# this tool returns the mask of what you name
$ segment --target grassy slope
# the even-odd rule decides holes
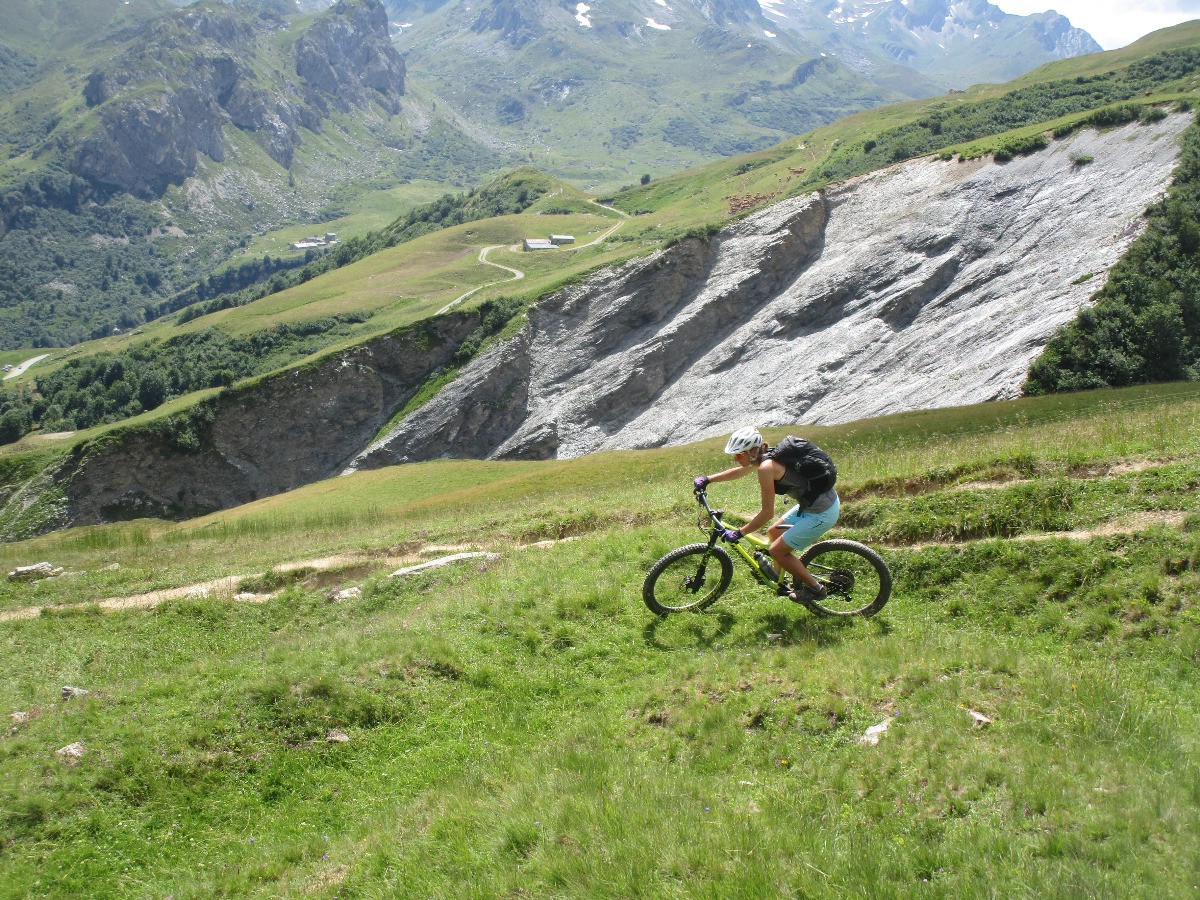
[[[0,0],[0,18],[5,24],[5,43],[32,56],[42,58],[74,49],[98,35],[140,23],[170,10],[171,6],[162,0],[136,0],[115,4],[107,0],[79,0],[70,4],[40,2],[36,0]]]
[[[231,334],[240,335],[347,312],[366,311],[373,316],[354,333],[353,343],[429,316],[474,287],[484,287],[466,301],[467,307],[501,294],[534,298],[565,281],[599,267],[619,262],[653,244],[640,240],[607,242],[593,246],[583,246],[624,222],[616,213],[582,201],[582,195],[564,185],[558,191],[535,204],[528,213],[459,225],[404,243],[296,287],[244,306],[201,317],[178,327],[170,318],[154,321],[132,332],[61,350],[11,351],[0,353],[0,362],[17,364],[33,355],[50,354],[28,377],[54,370],[67,362],[102,352],[117,352],[133,344],[191,333],[216,326]],[[524,237],[541,237],[563,232],[575,235],[576,243],[555,251],[529,254],[515,249]],[[502,245],[488,255],[489,262],[525,272],[525,279],[513,282],[510,273],[477,260],[483,247]],[[573,209],[569,214],[543,214],[547,209]]]
[[[343,551],[392,552],[465,539],[502,551],[501,559],[390,581],[358,569],[294,584],[265,605],[185,599],[150,612],[53,614],[0,625],[0,704],[35,716],[0,739],[0,869],[12,894],[418,896],[777,896],[1190,895],[1200,854],[1200,771],[1197,767],[1200,550],[1200,396],[1191,386],[1098,393],[930,412],[809,431],[840,460],[846,503],[841,533],[882,545],[898,580],[893,601],[873,622],[828,623],[756,592],[739,572],[733,591],[706,614],[656,621],[639,602],[640,577],[665,549],[696,538],[688,477],[720,466],[719,443],[550,463],[441,462],[363,473],[180,525],[147,522],[67,532],[0,548],[4,566],[46,559],[87,573],[30,587],[0,586],[0,607],[86,601]],[[1026,540],[1041,533],[1118,522],[1128,531],[1085,540]],[[750,510],[753,485],[741,481],[720,491],[730,508]],[[365,580],[363,598],[329,603],[325,590]],[[56,761],[53,751],[77,740],[89,749],[76,767]],[[897,716],[877,748],[858,743],[866,727]],[[572,535],[576,542],[519,550],[512,542]],[[1128,524],[1177,510],[1181,527]],[[59,701],[63,683],[92,690],[85,700]],[[967,708],[996,720],[975,730]],[[348,744],[325,740],[331,728],[347,733]]]

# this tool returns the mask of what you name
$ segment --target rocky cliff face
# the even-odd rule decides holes
[[[460,344],[481,322],[478,311],[444,317],[424,325],[380,338],[314,364],[266,380],[251,389],[224,393],[198,409],[190,426],[194,441],[180,440],[179,434],[151,428],[127,430],[77,448],[55,475],[66,495],[57,527],[144,517],[186,518],[233,506],[335,475],[416,392],[432,372],[448,362]]]
[[[404,93],[405,65],[389,39],[387,13],[378,0],[363,2],[343,0],[332,7],[332,13],[317,20],[296,42],[296,72],[309,86],[310,102],[320,107],[326,99],[346,111],[352,106],[363,107],[373,100],[393,114],[399,111],[399,99]]]
[[[532,313],[525,333],[479,358],[435,399],[358,457],[351,469],[446,455],[448,447],[496,458],[572,457],[604,449],[649,447],[693,441],[748,424],[831,423],[908,410],[1016,397],[1030,362],[1057,328],[1075,315],[1142,227],[1142,212],[1168,184],[1188,116],[1176,115],[1154,125],[1079,134],[1040,153],[1005,163],[919,160],[865,177],[822,194],[791,199],[732,226],[709,243],[692,240],[554,295]]]
[[[152,24],[132,46],[108,66],[94,70],[85,81],[84,96],[90,107],[96,107],[96,127],[79,143],[72,156],[71,170],[91,181],[146,197],[158,197],[169,184],[177,184],[196,173],[199,152],[218,162],[225,160],[224,128],[228,123],[253,134],[276,163],[288,168],[301,138],[300,127],[316,130],[331,105],[343,110],[377,100],[388,112],[395,112],[404,89],[404,63],[388,40],[387,16],[378,0],[344,0],[316,20],[296,41],[294,70],[301,82],[290,84],[288,72],[274,72],[270,79],[261,75],[273,68],[272,35],[286,26],[286,18],[265,9],[253,13],[234,7],[201,3]]]

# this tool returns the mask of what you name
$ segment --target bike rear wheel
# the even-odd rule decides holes
[[[892,576],[884,560],[872,549],[854,541],[839,539],[833,539],[815,543],[801,555],[801,560],[808,569],[827,589],[827,597],[819,599],[799,595],[800,602],[814,614],[824,616],[843,616],[860,615],[868,618],[883,608],[889,598],[892,585]]]
[[[659,559],[650,569],[643,584],[643,600],[650,610],[659,615],[706,608],[718,599],[729,586],[733,573],[733,560],[723,547],[697,543],[677,548]],[[718,571],[710,570],[715,561]]]

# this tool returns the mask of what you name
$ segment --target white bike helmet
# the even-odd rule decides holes
[[[763,442],[762,436],[754,426],[746,426],[733,432],[726,445],[724,452],[729,455],[733,455],[751,450],[762,446]]]

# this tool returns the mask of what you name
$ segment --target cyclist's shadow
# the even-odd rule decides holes
[[[663,651],[675,651],[714,647],[716,643],[729,634],[737,622],[737,617],[727,610],[720,610],[713,613],[691,614],[684,616],[654,617],[643,627],[643,637],[647,645]]]
[[[815,647],[827,647],[840,643],[848,628],[862,627],[863,621],[857,618],[819,618],[807,614],[797,615],[793,609],[750,614],[740,636],[746,644],[772,643],[784,646],[807,645]],[[643,627],[643,637],[646,644],[662,651],[674,651],[713,648],[735,628],[742,620],[730,610],[723,609],[713,612],[694,613],[667,617],[655,617]],[[884,619],[871,619],[871,626],[886,635],[891,629]]]

